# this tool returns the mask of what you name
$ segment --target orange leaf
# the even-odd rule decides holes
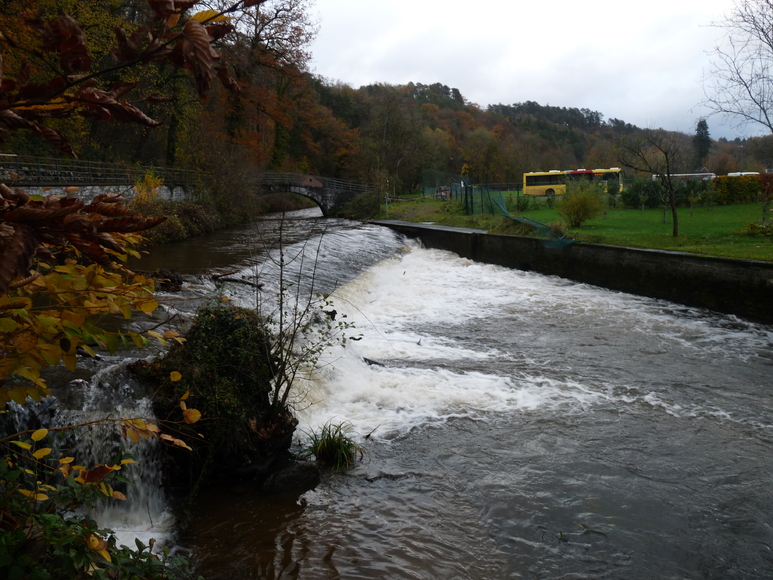
[[[185,409],[183,412],[183,416],[186,423],[191,424],[195,423],[200,420],[201,414],[198,410],[194,409]]]

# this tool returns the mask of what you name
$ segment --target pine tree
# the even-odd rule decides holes
[[[707,123],[705,119],[700,119],[696,126],[696,131],[693,137],[693,145],[697,166],[703,166],[708,155],[711,145],[711,140]]]

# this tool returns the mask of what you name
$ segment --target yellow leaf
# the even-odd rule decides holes
[[[121,461],[121,465],[124,465],[134,463],[135,461],[131,459],[124,459],[122,460]]]
[[[27,352],[33,349],[37,345],[38,337],[36,333],[30,331],[27,331],[14,335],[9,342],[11,346],[20,352]]]
[[[50,454],[51,454],[52,450],[51,448],[41,448],[34,452],[33,455],[36,459],[40,459]]]
[[[150,336],[158,339],[162,338],[162,336],[159,332],[151,330],[150,330],[146,333]]]
[[[187,406],[185,402],[181,400],[179,403],[179,406],[184,412],[187,408]]]
[[[10,442],[14,444],[21,448],[26,450],[30,450],[31,449],[31,445],[25,442],[17,441],[12,441]]]
[[[181,373],[177,371],[172,371],[170,374],[170,380],[173,382],[178,382],[182,377]],[[186,395],[183,399],[188,397],[187,396],[187,392]]]
[[[39,494],[35,494],[35,497],[36,501],[44,501],[49,499],[49,498],[46,494],[38,493]]]
[[[100,550],[98,553],[103,556],[103,558],[109,562],[111,562],[111,557],[108,551],[106,550]]]
[[[71,371],[75,371],[77,364],[77,356],[74,354],[62,354],[62,360],[64,363],[66,368]]]
[[[211,23],[228,21],[233,19],[233,17],[228,17],[223,15],[219,15],[219,12],[215,10],[203,10],[191,16],[191,20],[196,20],[202,23],[206,22],[207,24]]]
[[[31,436],[32,441],[40,441],[45,438],[48,433],[48,429],[38,429],[40,430],[36,430]]]
[[[194,409],[187,409],[183,411],[183,416],[186,423],[191,424],[195,423],[200,420],[201,414],[198,410]]]
[[[26,497],[31,497],[35,494],[34,493],[30,491],[25,489],[19,488],[17,491]]]
[[[128,437],[134,442],[139,442],[140,438],[140,436],[138,432],[137,431],[133,429],[129,429],[127,433]]]
[[[175,338],[179,336],[179,333],[173,330],[166,330],[164,333],[164,337],[167,338]]]
[[[61,458],[57,461],[61,464],[68,464],[74,461],[74,457],[63,457],[65,458]]]
[[[11,400],[15,402],[20,405],[24,405],[26,400],[27,393],[26,389],[19,387],[8,390],[8,394]]]
[[[114,498],[119,500],[126,501],[126,496],[122,493],[118,491],[113,491],[112,496]]]
[[[141,302],[139,305],[139,310],[148,314],[154,312],[158,307],[158,303],[155,299],[152,299]]]
[[[190,394],[190,392],[189,390],[185,390],[187,391],[180,397],[180,401],[184,401],[187,400]]]

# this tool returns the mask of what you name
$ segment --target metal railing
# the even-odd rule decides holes
[[[132,166],[120,164],[70,159],[64,159],[8,154],[0,154],[0,182],[12,182],[16,185],[43,186],[86,186],[133,185],[149,172],[162,179],[165,185],[188,187],[195,185],[204,174],[199,171],[150,166]]]
[[[369,185],[345,180],[321,177],[315,175],[307,174],[272,172],[264,172],[259,179],[261,185],[285,185],[315,187],[313,182],[317,182],[326,189],[341,191],[346,191],[360,193],[366,193],[375,192],[375,188]]]

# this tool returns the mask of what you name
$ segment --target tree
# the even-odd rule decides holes
[[[204,11],[189,16],[184,13],[197,2],[186,0],[147,0],[154,14],[149,23],[130,33],[119,26],[114,26],[115,44],[110,51],[114,64],[95,63],[90,53],[84,32],[76,20],[65,13],[50,21],[29,20],[24,30],[11,29],[7,20],[0,29],[0,43],[14,55],[24,55],[16,60],[15,70],[4,72],[0,105],[0,140],[11,131],[22,129],[37,133],[59,149],[72,156],[76,153],[65,136],[44,123],[44,119],[71,117],[76,116],[133,123],[154,127],[161,124],[122,98],[138,84],[121,82],[100,88],[99,83],[118,71],[154,62],[188,69],[193,75],[200,98],[205,99],[215,74],[227,87],[235,89],[236,85],[213,45],[234,29],[222,12]],[[230,12],[259,3],[263,0],[240,0],[223,12]],[[157,96],[149,95],[145,101],[159,100]]]
[[[707,123],[705,119],[700,119],[696,126],[696,131],[692,140],[696,161],[698,166],[704,166],[711,147],[711,140]]]
[[[734,8],[717,26],[725,30],[725,34],[712,53],[712,62],[708,76],[704,80],[705,105],[717,113],[736,119],[739,127],[749,123],[760,124],[773,134],[773,3],[769,0],[736,0]]]
[[[678,219],[676,203],[676,191],[678,183],[673,175],[681,169],[683,161],[683,146],[681,141],[675,134],[662,131],[645,130],[635,136],[624,136],[618,144],[618,161],[625,166],[640,172],[654,175],[662,187],[664,204],[670,207],[672,216],[673,228],[673,236],[678,237]]]

